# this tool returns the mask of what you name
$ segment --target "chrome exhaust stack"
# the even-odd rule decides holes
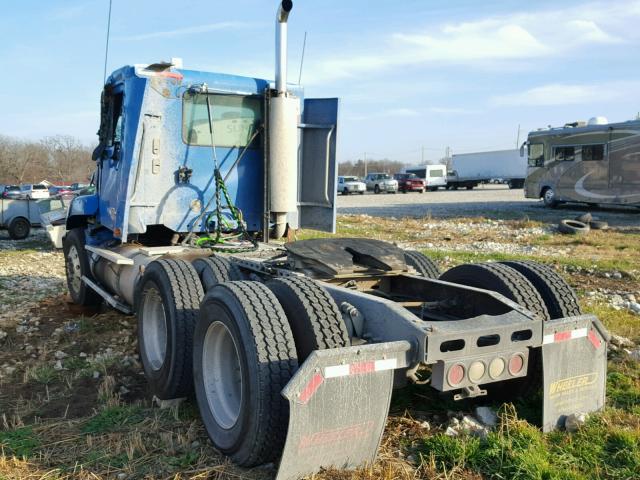
[[[269,109],[269,169],[268,173],[269,207],[271,214],[271,220],[275,225],[270,235],[274,238],[281,238],[285,233],[288,214],[297,212],[298,183],[298,135],[299,99],[289,95],[287,88],[287,23],[290,12],[293,6],[292,0],[282,0],[279,6],[276,17],[276,49],[275,95],[271,97]]]
[[[287,43],[288,17],[293,5],[292,0],[283,0],[278,9],[276,17],[276,63],[275,86],[279,96],[286,95],[287,91]]]

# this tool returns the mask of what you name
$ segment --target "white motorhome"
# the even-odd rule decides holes
[[[603,117],[594,117],[588,122],[574,122],[559,128],[543,129],[529,133],[526,144],[528,148],[528,165],[525,192],[526,198],[542,198],[546,206],[552,207],[564,202],[577,202],[591,204],[604,204],[640,206],[640,120],[636,120],[609,124]]]
[[[425,188],[430,191],[435,191],[440,187],[446,187],[447,181],[447,166],[443,164],[436,164],[434,165],[429,164],[419,167],[409,167],[404,169],[404,173],[412,173],[425,180]]]

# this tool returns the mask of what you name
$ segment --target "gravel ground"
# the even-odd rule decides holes
[[[555,223],[564,218],[571,218],[589,211],[600,219],[608,222],[611,226],[622,227],[631,227],[640,225],[640,211],[636,209],[594,208],[577,204],[563,205],[556,209],[545,208],[540,201],[525,198],[522,189],[511,190],[502,185],[482,185],[471,191],[463,190],[452,191],[440,190],[436,192],[386,194],[375,195],[369,192],[365,195],[338,196],[338,214],[366,214],[374,216],[395,217],[423,217],[448,218],[478,216],[489,218],[506,218],[518,219],[526,216],[530,219]]]

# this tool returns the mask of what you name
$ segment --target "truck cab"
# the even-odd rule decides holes
[[[214,171],[218,168],[230,200],[239,211],[247,231],[268,237],[273,224],[269,217],[269,196],[277,194],[277,185],[269,190],[264,168],[267,163],[269,99],[274,93],[268,80],[174,68],[170,63],[121,67],[109,77],[102,93],[99,144],[92,155],[96,163],[95,194],[79,196],[72,204],[66,228],[90,227],[89,241],[103,242],[109,237],[123,243],[134,240],[144,242],[149,238],[167,243],[176,235],[210,232],[217,220],[212,215],[217,206]],[[294,169],[306,172],[295,194],[296,205],[285,214],[289,228],[311,227],[332,232],[335,227],[335,157],[338,101],[334,99],[304,99],[302,88],[292,87],[290,95],[298,105],[294,127],[299,133],[299,155]],[[230,221],[228,209],[222,221]]]

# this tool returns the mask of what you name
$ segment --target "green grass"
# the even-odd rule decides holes
[[[46,385],[53,383],[57,379],[59,378],[59,373],[52,366],[48,365],[42,365],[34,368],[28,371],[27,378],[41,384]]]
[[[108,407],[101,411],[93,417],[83,426],[82,431],[85,433],[103,433],[117,430],[123,427],[133,425],[142,422],[145,417],[141,408],[137,406],[118,406]]]
[[[640,344],[640,316],[625,309],[616,310],[607,304],[597,303],[583,305],[583,313],[590,313],[596,315],[603,323],[609,331],[629,338]]]
[[[13,430],[5,431],[0,431],[0,447],[7,453],[19,457],[29,457],[40,444],[39,440],[35,435],[31,427],[24,427]]]
[[[490,433],[485,439],[464,435],[454,438],[441,433],[425,438],[419,442],[416,449],[424,461],[433,464],[443,473],[454,469],[471,470],[489,478],[512,479],[577,479],[592,478],[625,479],[637,478],[640,471],[640,432],[610,425],[606,416],[593,415],[582,429],[574,434],[559,432],[544,434],[537,428],[510,415],[507,410],[503,410],[501,416],[501,429]]]

